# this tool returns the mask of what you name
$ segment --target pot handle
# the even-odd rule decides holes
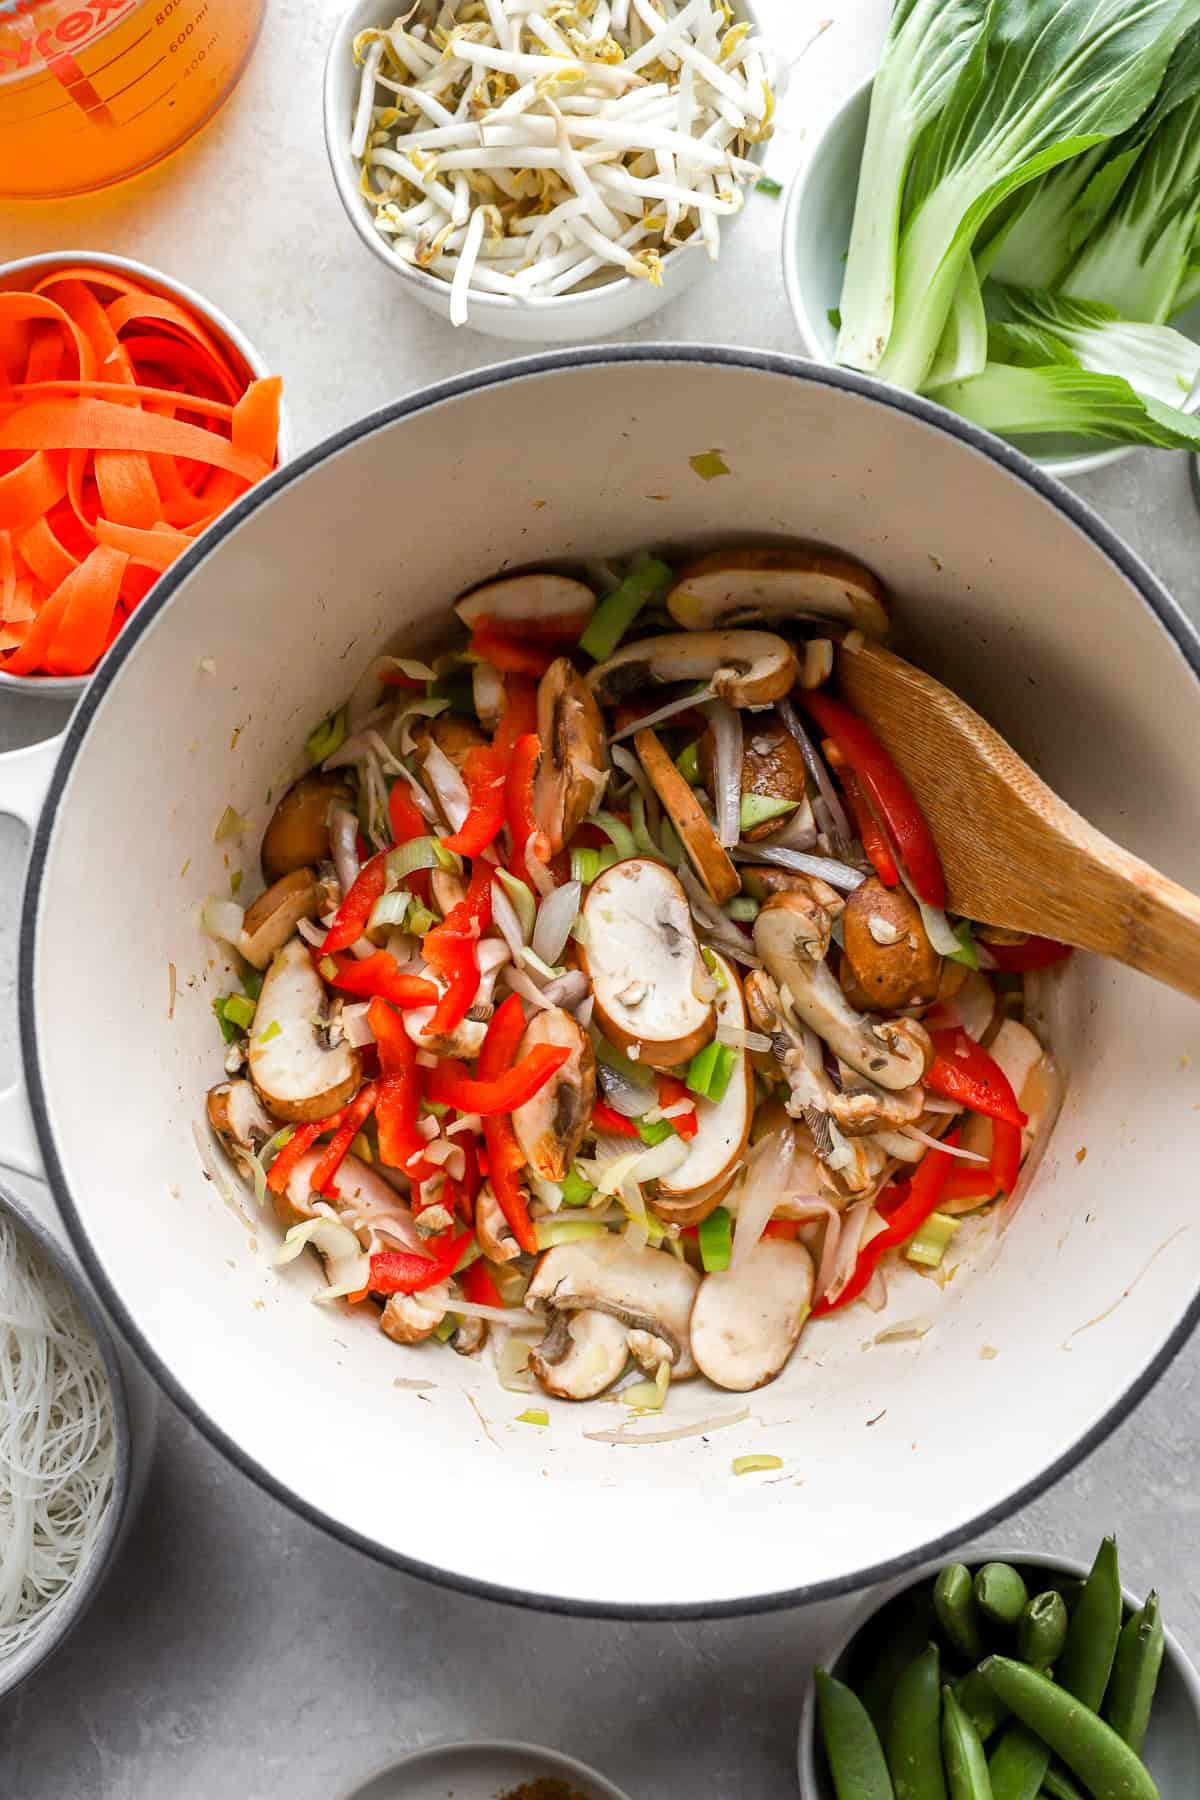
[[[62,736],[0,754],[0,813],[20,819],[32,836],[62,744]],[[0,1164],[36,1179],[44,1178],[42,1161],[23,1083],[19,1081],[0,1092]]]

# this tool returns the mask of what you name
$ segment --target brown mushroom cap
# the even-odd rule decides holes
[[[717,838],[714,828],[655,732],[647,727],[634,734],[634,745],[644,768],[670,818],[699,879],[712,899],[720,905],[740,892],[741,884],[737,869]]]
[[[566,656],[556,659],[539,682],[537,701],[537,727],[543,750],[534,784],[534,813],[539,829],[547,835],[552,855],[561,850],[588,813],[600,785],[606,761],[606,736],[600,709],[586,682]]]
[[[252,966],[261,970],[266,968],[273,957],[292,937],[300,920],[315,918],[321,910],[323,895],[314,870],[302,867],[282,876],[260,895],[246,911],[238,944],[239,951]]]
[[[361,1058],[344,1040],[330,1048],[325,1040],[327,996],[305,944],[296,936],[277,954],[266,973],[249,1037],[249,1074],[267,1110],[283,1122],[301,1123],[324,1118],[352,1097],[361,1082]]]
[[[797,679],[798,665],[792,646],[775,633],[750,630],[673,633],[629,643],[589,672],[587,679],[598,700],[607,705],[619,702],[640,689],[683,682],[708,682],[712,694],[737,707],[766,705],[788,694]]]
[[[443,713],[432,719],[424,719],[412,725],[410,735],[417,757],[423,762],[430,742],[435,744],[460,771],[470,750],[487,744],[489,740],[474,722],[454,713]]]
[[[917,903],[903,887],[887,887],[874,875],[859,885],[847,898],[843,914],[844,954],[870,1008],[886,1012],[931,1001],[937,992],[943,962],[927,936]]]
[[[264,880],[270,884],[294,870],[314,866],[330,856],[329,812],[334,802],[353,805],[352,791],[341,771],[314,771],[302,777],[288,789],[276,806],[262,839],[260,857]]]
[[[455,610],[463,624],[473,630],[485,625],[486,620],[502,620],[509,628],[522,621],[535,625],[550,620],[568,622],[581,633],[595,608],[595,594],[585,583],[551,571],[531,571],[489,581],[472,590],[455,602]]]
[[[277,1123],[262,1107],[252,1083],[244,1078],[218,1084],[208,1092],[207,1111],[210,1125],[238,1170],[248,1181],[254,1178],[254,1165],[250,1159],[276,1131]]]
[[[888,619],[885,589],[868,570],[846,557],[812,547],[790,546],[783,548],[735,548],[710,553],[684,565],[666,599],[672,617],[689,629],[700,630],[807,615],[838,621],[878,638],[886,634]]]
[[[799,746],[773,712],[761,715],[748,715],[743,723],[742,793],[787,800],[799,805],[806,798],[806,767]],[[700,740],[699,759],[702,778],[709,793],[715,795],[715,744],[713,731],[710,725]],[[783,814],[742,830],[742,841],[755,842],[778,831],[789,815]]]

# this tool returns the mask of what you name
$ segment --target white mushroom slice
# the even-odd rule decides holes
[[[806,896],[791,893],[774,896],[764,904],[755,923],[755,947],[781,990],[786,986],[794,1012],[845,1062],[879,1086],[891,1089],[909,1088],[922,1081],[932,1059],[932,1044],[923,1026],[913,1019],[877,1020],[857,1012],[848,1001],[822,956],[812,956],[812,907]]]
[[[255,1171],[251,1158],[278,1129],[277,1122],[266,1113],[251,1082],[247,1080],[237,1080],[213,1086],[207,1097],[207,1111],[210,1124],[239,1173],[252,1182]]]
[[[480,1188],[475,1201],[475,1226],[480,1248],[489,1260],[496,1263],[504,1263],[512,1260],[520,1254],[520,1247],[489,1183],[485,1182]]]
[[[293,936],[300,920],[318,917],[322,902],[322,892],[313,868],[299,868],[276,880],[246,911],[237,947],[241,954],[256,969],[265,969],[273,957]]]
[[[777,621],[802,615],[839,621],[872,637],[884,637],[888,627],[886,593],[879,581],[860,565],[839,555],[805,547],[747,548],[712,552],[682,568],[665,602],[674,620],[693,631],[763,621]]]
[[[765,706],[787,694],[798,680],[798,665],[792,647],[782,638],[772,633],[739,630],[676,633],[634,642],[591,670],[587,679],[598,701],[611,705],[642,689],[684,682],[706,681],[712,694],[737,707]]]
[[[748,1054],[738,1052],[738,1064],[719,1103],[696,1098],[697,1133],[687,1144],[687,1160],[660,1180],[653,1210],[662,1217],[671,1218],[669,1211],[663,1211],[663,1204],[681,1200],[710,1185],[732,1177],[740,1161],[749,1132],[753,1110],[753,1075]],[[746,1006],[740,981],[733,963],[713,953],[726,982],[715,1000],[718,1033],[723,1026],[743,1032],[747,1026]]]
[[[435,1331],[450,1308],[452,1299],[450,1285],[446,1282],[414,1294],[393,1294],[388,1297],[380,1318],[380,1330],[395,1342],[402,1344],[414,1344],[425,1340]]]
[[[383,1232],[415,1250],[419,1240],[410,1209],[403,1198],[382,1176],[356,1156],[347,1155],[337,1171],[338,1196],[327,1200],[311,1191],[311,1177],[324,1152],[316,1148],[298,1159],[283,1193],[270,1192],[274,1210],[281,1223],[288,1227],[316,1215],[318,1205],[333,1206],[346,1224],[355,1231],[364,1248],[372,1248],[376,1233]]]
[[[620,1236],[610,1234],[604,1238],[560,1245],[542,1254],[524,1301],[531,1308],[541,1301],[556,1312],[599,1311],[619,1319],[628,1332],[645,1332],[665,1345],[674,1380],[686,1379],[696,1373],[689,1340],[689,1320],[699,1281],[698,1272],[666,1251],[633,1248]]]
[[[697,801],[694,793],[653,730],[644,727],[634,735],[635,749],[686,850],[689,859],[706,891],[717,904],[722,904],[740,891],[741,882],[737,869],[720,843],[712,824]]]
[[[706,995],[710,987],[685,893],[671,870],[650,858],[632,858],[603,871],[588,890],[582,917],[583,931],[579,947],[580,961],[593,986],[596,1022],[612,1044],[652,1067],[671,1068],[687,1061],[710,1041],[715,1031],[715,1009]]]
[[[543,747],[534,786],[533,801],[535,819],[553,854],[560,851],[590,810],[602,786],[607,758],[606,734],[601,713],[590,688],[567,657],[559,657],[540,680],[537,699],[537,730]]]
[[[416,1046],[439,1056],[450,1056],[471,1060],[479,1055],[486,1033],[496,980],[500,971],[510,960],[511,953],[506,943],[497,937],[479,940],[476,951],[480,982],[469,1013],[450,1033],[427,1035],[425,1029],[434,1016],[435,1007],[414,1008],[404,1012],[403,1019],[408,1035]],[[423,965],[418,972],[444,993],[447,984],[437,972]],[[482,1019],[471,1015],[484,1013]]]
[[[571,1314],[554,1313],[551,1326],[542,1342],[529,1353],[528,1366],[545,1391],[555,1397],[570,1400],[587,1400],[601,1394],[620,1376],[628,1360],[627,1330],[620,1320],[603,1312],[582,1311]]]
[[[265,975],[249,1040],[249,1074],[267,1110],[286,1122],[304,1122],[324,1118],[355,1094],[361,1079],[360,1054],[343,1039],[329,1048],[325,990],[305,944],[297,936],[278,953]]]
[[[753,1391],[773,1379],[786,1363],[798,1341],[810,1308],[814,1277],[811,1256],[801,1243],[781,1239],[763,1238],[752,1249],[738,1269],[707,1274],[702,1283],[693,1310],[691,1326],[693,1354],[702,1373],[717,1386],[735,1392]]]
[[[506,697],[502,675],[489,663],[474,663],[471,670],[472,688],[472,700],[477,718],[486,731],[493,733],[498,728],[506,706]]]
[[[462,623],[474,631],[489,620],[501,620],[510,628],[516,623],[543,624],[548,621],[562,622],[564,638],[581,634],[596,607],[595,593],[583,583],[555,572],[534,571],[490,581],[472,590],[453,604]]]
[[[567,1061],[531,1099],[515,1109],[512,1115],[513,1129],[527,1164],[544,1179],[558,1183],[565,1179],[589,1125],[595,1095],[596,1063],[591,1041],[575,1019],[560,1007],[536,1013],[526,1029],[516,1057],[520,1062],[538,1045],[566,1048],[570,1053]]]

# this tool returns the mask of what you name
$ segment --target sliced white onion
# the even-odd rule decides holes
[[[547,965],[557,963],[567,943],[572,928],[579,913],[582,893],[582,883],[572,880],[555,889],[547,896],[538,910],[532,935],[531,948]]]
[[[569,1008],[581,1028],[586,1031],[591,1025],[594,1006],[594,995],[590,990],[582,1001],[578,1002],[573,1008]]]
[[[519,918],[511,901],[499,882],[493,880],[491,884],[492,912],[493,921],[509,948],[515,961],[519,962],[526,946]]]
[[[368,1021],[370,1002],[363,1002],[344,1005],[340,1017],[346,1040],[353,1047],[362,1047],[376,1041]]]
[[[201,919],[203,929],[211,938],[237,945],[243,928],[245,914],[244,909],[232,901],[209,897],[203,904]]]
[[[617,743],[642,729],[655,726],[711,698],[710,689],[704,688],[699,691],[677,699],[652,712],[636,719],[610,737],[610,746]]]
[[[714,765],[715,811],[718,842],[727,848],[735,844],[740,836],[740,819],[743,743],[741,714],[720,699],[707,704],[705,709],[712,727],[714,742]]]
[[[944,910],[917,899],[926,933],[932,946],[942,956],[953,956],[961,952],[963,947],[950,926]]]
[[[820,1259],[817,1266],[812,1302],[814,1307],[825,1294],[833,1277],[843,1222],[842,1212],[830,1202],[820,1204],[826,1220]]]
[[[843,862],[798,851],[759,844],[736,846],[733,851],[734,860],[741,862],[760,862],[772,864],[795,872],[816,876],[842,891],[852,892],[867,878],[865,873]]]
[[[801,851],[811,850],[817,841],[817,830],[813,807],[806,797],[780,827],[769,835],[766,839],[756,840],[757,844],[764,844],[768,847],[790,849]]]
[[[657,842],[661,825],[661,807],[657,796],[638,757],[621,745],[615,745],[609,750],[613,763],[633,781],[643,796],[647,828],[652,838]]]
[[[587,976],[580,970],[569,970],[548,984],[542,991],[542,997],[551,1005],[570,1010],[579,1006],[591,997],[590,986]]]
[[[730,1270],[737,1270],[761,1238],[786,1185],[794,1157],[794,1136],[790,1127],[783,1127],[761,1140],[748,1154],[745,1171],[737,1200],[737,1215],[730,1262]]]
[[[300,919],[297,924],[298,934],[311,946],[319,947],[323,944],[329,928],[329,924],[308,919]]]
[[[927,1093],[925,1098],[924,1107],[925,1112],[932,1114],[943,1114],[952,1115],[963,1111],[961,1104],[938,1096],[934,1096]]]
[[[484,1320],[517,1329],[524,1326],[531,1337],[543,1328],[541,1315],[529,1315],[522,1320],[520,1308],[499,1308],[482,1303],[471,1302],[461,1298],[455,1292],[451,1297],[450,1310],[455,1314]]]
[[[597,1080],[606,1104],[623,1117],[637,1120],[645,1115],[653,1091],[647,1086],[639,1085],[630,1079],[625,1073],[602,1062],[597,1063]]]
[[[552,1010],[554,1004],[536,984],[526,972],[509,964],[502,972],[503,978],[512,992],[539,1010],[543,1011]]]
[[[431,739],[423,761],[424,773],[453,832],[458,832],[470,812],[470,802],[467,787],[459,770],[436,742]]]
[[[871,1341],[874,1345],[921,1339],[934,1327],[936,1321],[932,1315],[921,1315],[892,1324],[878,1332]]]
[[[715,1430],[742,1423],[750,1416],[750,1407],[744,1406],[730,1413],[707,1417],[685,1425],[649,1432],[633,1432],[624,1428],[583,1433],[585,1439],[609,1444],[630,1446],[663,1444],[699,1436],[705,1436]]]
[[[841,844],[834,844],[847,854],[857,835],[851,826],[840,798],[823,760],[791,702],[785,698],[777,702],[777,710],[784,725],[800,749],[808,771],[830,816],[836,838]]]
[[[822,1290],[819,1297],[835,1301],[848,1284],[858,1259],[865,1232],[873,1215],[873,1201],[869,1199],[857,1203],[846,1211],[842,1219],[840,1235],[826,1287]],[[819,1296],[814,1288],[814,1304]]]
[[[861,1296],[871,1311],[880,1313],[887,1305],[887,1290],[886,1279],[881,1267],[876,1267],[868,1284]]]
[[[330,845],[339,883],[344,897],[357,879],[361,866],[357,848],[358,821],[354,814],[344,807],[335,807],[330,818]]]
[[[554,892],[556,884],[549,868],[536,854],[539,833],[535,831],[529,834],[524,850],[524,859],[530,885],[537,890],[538,895],[544,899]]]
[[[989,1158],[981,1154],[947,1144],[913,1124],[908,1124],[900,1127],[902,1134],[930,1148],[952,1157],[976,1163],[987,1163]]]
[[[733,1048],[746,1051],[767,1053],[771,1050],[771,1040],[763,1033],[751,1030],[746,1030],[723,1022],[718,1024],[715,1035],[718,1042]]]
[[[704,928],[702,935],[707,942],[720,948],[723,953],[734,959],[753,967],[761,967],[761,960],[754,951],[750,942],[711,900],[686,862],[682,862],[677,869],[678,878],[688,898],[693,918]]]

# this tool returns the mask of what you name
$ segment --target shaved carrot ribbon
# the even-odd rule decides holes
[[[229,505],[276,464],[282,383],[277,377],[250,381],[226,350],[185,306],[110,271],[75,265],[56,270],[28,292],[0,292],[0,672],[16,675],[83,675],[90,672],[154,582]]]

